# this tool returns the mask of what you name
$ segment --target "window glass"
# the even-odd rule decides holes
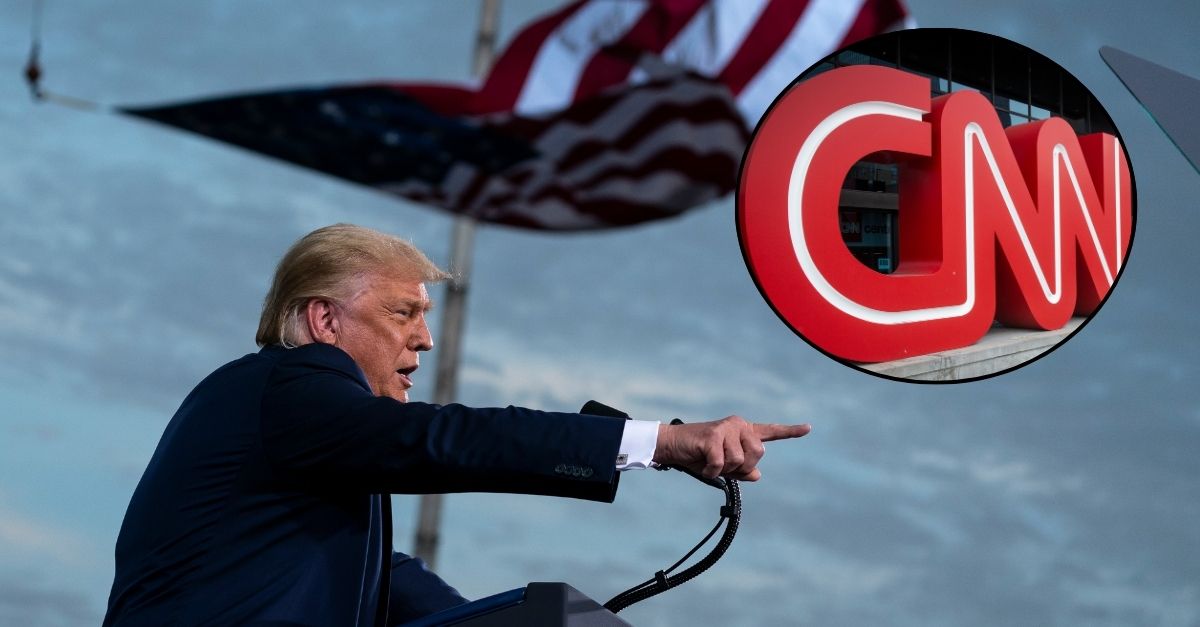
[[[1063,88],[1062,111],[1063,116],[1069,118],[1086,119],[1087,115],[1090,98],[1086,90],[1076,81],[1064,76],[1062,90]]]
[[[1089,133],[1087,121],[1085,118],[1072,117],[1068,117],[1065,118],[1076,134],[1083,135]]]
[[[1026,116],[1029,114],[1029,105],[1023,101],[1009,98],[999,95],[995,96],[995,104],[997,108],[1003,109],[1018,114]]]
[[[805,74],[805,78],[807,79],[827,71],[835,68],[835,65],[831,61],[827,60],[815,66]]]
[[[901,67],[926,75],[944,77],[948,76],[949,70],[948,64],[949,36],[947,31],[929,29],[921,31],[918,36],[914,36],[911,32],[899,31],[899,59]]]
[[[1025,50],[1010,45],[997,43],[995,47],[994,66],[994,79],[996,94],[996,104],[1023,115],[1028,115],[1029,81],[1029,64],[1028,55]]]
[[[1030,62],[1031,103],[1033,107],[1033,117],[1043,119],[1052,114],[1057,114],[1061,112],[1060,71],[1051,61],[1040,55],[1032,55]]]
[[[1100,104],[1095,98],[1090,98],[1090,104],[1089,119],[1090,125],[1089,132],[1105,132],[1115,135],[1115,126],[1106,112]]]
[[[990,100],[991,94],[991,38],[982,38],[972,33],[961,33],[957,32],[952,35],[951,62],[951,71],[952,91],[959,91],[963,89],[973,89],[979,91]]]
[[[892,33],[871,38],[852,47],[856,51],[866,55],[871,59],[870,64],[896,66],[899,33]]]
[[[923,72],[902,68],[905,71],[911,74],[915,74],[927,79],[930,81],[931,95],[935,96],[947,93],[949,92],[949,82],[944,78],[927,74]]]
[[[851,65],[868,64],[870,60],[866,54],[853,50],[846,50],[837,55],[836,61],[838,65]]]

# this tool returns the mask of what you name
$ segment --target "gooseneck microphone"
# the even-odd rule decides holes
[[[731,478],[717,477],[710,479],[686,468],[660,465],[659,470],[677,469],[706,484],[722,490],[726,496],[725,504],[719,510],[720,518],[710,532],[682,558],[666,569],[658,571],[649,579],[615,596],[604,604],[604,608],[615,614],[626,607],[666,591],[696,577],[716,563],[728,549],[739,526],[741,511],[740,489],[737,481]],[[723,524],[725,529],[717,544],[707,556],[675,575],[670,574],[712,538]],[[629,418],[626,413],[590,399],[581,409],[582,414]],[[673,419],[671,425],[683,424],[683,420]]]

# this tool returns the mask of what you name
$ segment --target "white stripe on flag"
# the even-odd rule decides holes
[[[621,38],[642,16],[649,6],[641,0],[592,0],[579,9],[546,39],[536,56],[514,108],[518,115],[529,115],[564,109],[572,103],[581,75],[594,55],[604,46]]]
[[[667,62],[687,68],[707,77],[716,77],[743,44],[747,34],[771,0],[737,0],[711,2],[702,7],[689,22],[663,50],[661,56]],[[649,77],[640,67],[634,69],[630,77],[630,83],[642,83]]]
[[[623,167],[645,174],[651,170],[644,163],[667,148],[684,149],[694,154],[715,154],[724,151],[732,153],[740,152],[729,147],[740,147],[743,141],[738,129],[728,121],[717,121],[701,124],[678,120],[660,127],[640,140],[637,144],[623,151],[611,149],[568,170],[555,169],[552,180],[530,179],[526,185],[535,192],[549,184],[578,184],[616,168]]]
[[[689,79],[656,87],[642,87],[637,91],[629,91],[599,117],[585,124],[563,121],[552,122],[534,142],[540,157],[517,165],[503,176],[489,177],[471,198],[462,198],[461,193],[474,182],[470,179],[446,180],[447,195],[472,212],[483,211],[494,196],[514,190],[509,178],[520,174],[522,199],[528,199],[554,187],[580,189],[587,180],[618,170],[629,170],[631,180],[651,175],[655,170],[645,163],[666,149],[684,150],[693,155],[728,154],[731,162],[736,163],[744,144],[738,120],[728,117],[699,123],[678,119],[659,125],[654,131],[638,137],[636,143],[620,150],[614,144],[631,129],[663,107],[672,106],[686,107],[728,93],[715,85]],[[562,158],[584,144],[597,144],[606,147],[587,160],[566,168]],[[628,200],[646,203],[656,202],[668,207],[679,189],[671,189],[661,195],[630,196]],[[588,190],[589,196],[598,188]]]
[[[582,142],[586,138],[612,143],[627,133],[631,127],[660,110],[672,106],[687,108],[699,107],[704,101],[723,94],[718,85],[689,78],[685,81],[681,80],[666,82],[659,87],[647,86],[613,102],[601,113],[585,125],[568,122],[560,122],[551,126],[535,139],[535,147],[540,155],[562,156],[566,151],[556,152],[558,146],[566,146]]]
[[[802,72],[814,63],[835,50],[844,38],[866,0],[812,0],[784,43],[737,97],[737,104],[749,127],[753,128],[777,96]]]

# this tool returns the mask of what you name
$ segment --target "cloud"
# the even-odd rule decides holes
[[[1141,11],[1137,20],[1091,19],[1112,10],[1077,1],[1054,6],[1048,23],[1031,21],[1022,2],[982,6],[912,0],[912,9],[927,26],[1002,27],[1062,62],[1095,89],[1126,134],[1137,175],[1140,220],[1128,269],[1112,299],[1079,336],[1037,363],[995,380],[954,387],[908,385],[875,379],[827,360],[786,329],[759,296],[742,263],[728,199],[669,222],[604,233],[549,235],[485,226],[477,235],[461,398],[477,404],[516,403],[567,411],[594,397],[640,417],[697,419],[737,412],[756,419],[814,423],[814,433],[799,442],[770,445],[762,484],[747,487],[742,531],[726,559],[696,582],[628,610],[635,624],[1193,625],[1200,621],[1196,484],[1200,405],[1194,398],[1197,292],[1188,284],[1200,180],[1103,66],[1094,50],[1053,27],[1069,15],[1093,42],[1102,40],[1196,73],[1193,60],[1172,48],[1187,37],[1150,37],[1193,22],[1170,12]],[[311,228],[344,219],[412,236],[434,259],[445,260],[449,221],[444,215],[151,124],[29,104],[21,84],[1,84],[0,255],[0,376],[37,377],[75,402],[42,425],[10,414],[0,417],[7,450],[58,437],[88,439],[88,451],[112,450],[129,474],[93,499],[124,503],[162,423],[191,386],[214,367],[251,349],[258,307],[273,265],[289,243]],[[233,3],[82,3],[46,12],[49,85],[114,102],[147,101],[262,87],[364,78],[466,76],[471,36],[461,19],[447,2],[369,9],[309,1],[282,14]],[[494,582],[551,575],[579,583],[585,591],[616,591],[647,575],[641,565],[678,558],[711,516],[707,492],[692,493],[660,472],[625,477],[617,504],[609,506],[451,496],[445,537],[475,590],[494,593]],[[7,558],[0,567],[0,625],[97,624],[98,616],[61,576],[37,584]],[[69,552],[109,561],[44,512],[14,511],[0,502],[0,552],[69,571]],[[27,8],[11,2],[0,7],[0,30],[15,42],[26,38]],[[531,11],[528,4],[503,3],[501,26],[509,34]],[[48,454],[38,459],[70,471],[87,466]],[[87,590],[106,595],[111,572],[103,572]],[[433,388],[433,367],[418,373],[423,395]],[[62,480],[62,498],[83,498],[78,485]],[[113,527],[88,529],[88,537],[117,537]],[[4,57],[17,67],[23,49]]]
[[[115,117],[64,120],[63,134],[91,135],[115,145],[141,147],[110,152],[104,161],[94,155],[63,150],[61,136],[19,134],[10,126],[0,126],[0,139],[19,141],[31,149],[10,159],[0,177],[0,206],[23,207],[37,197],[37,211],[0,211],[0,227],[5,235],[5,251],[0,264],[0,315],[7,321],[0,333],[10,357],[4,366],[45,377],[74,378],[80,389],[102,398],[115,394],[168,412],[195,381],[220,364],[252,349],[258,309],[276,261],[290,243],[311,228],[350,219],[368,224],[418,211],[364,190],[222,148],[211,143],[149,128]],[[429,215],[404,231],[418,238],[441,224]],[[66,194],[65,181],[80,178],[92,181],[86,188]],[[340,203],[361,196],[363,209],[348,215]],[[160,154],[169,154],[177,167],[160,169]],[[129,133],[139,137],[132,143],[120,139]],[[258,171],[247,175],[247,163]]]
[[[1003,460],[994,452],[985,453],[981,456],[969,458],[931,449],[918,449],[911,452],[912,468],[931,471],[944,476],[950,474],[962,474],[986,487],[994,486],[1018,495],[1053,495],[1063,492],[1072,492],[1080,490],[1085,482],[1079,474],[1063,477],[1037,469],[1029,461]]]
[[[0,501],[0,548],[4,554],[30,556],[50,559],[61,567],[68,568],[78,566],[84,561],[81,557],[86,546],[81,537],[74,533],[42,520],[37,520],[5,507]]]
[[[11,572],[0,576],[0,624],[25,627],[80,627],[100,624],[102,616],[85,596],[72,591],[44,585],[39,577],[14,577]]]
[[[31,423],[19,423],[8,426],[8,432],[13,435],[22,438],[29,438],[41,443],[46,443],[61,440],[64,434],[61,428],[55,425]]]

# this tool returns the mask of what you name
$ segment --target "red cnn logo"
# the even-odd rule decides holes
[[[744,256],[764,296],[791,327],[815,345],[839,358],[863,362],[885,361],[966,346],[977,342],[998,319],[1003,325],[1048,330],[1060,328],[1073,316],[1093,314],[1115,282],[1128,248],[1132,223],[1130,168],[1118,139],[1103,132],[1080,137],[1059,117],[1003,129],[992,106],[978,92],[959,92],[931,99],[928,79],[881,66],[855,66],[832,70],[797,85],[778,100],[759,127],[744,161],[738,194],[737,219]],[[893,274],[876,273],[854,259],[842,238],[847,219],[838,208],[841,183],[855,162],[883,150],[901,159],[898,225],[900,262]]]

